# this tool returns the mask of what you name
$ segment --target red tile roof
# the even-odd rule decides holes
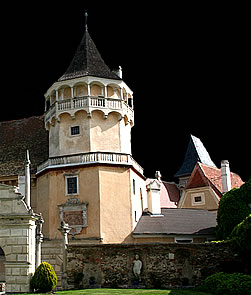
[[[189,180],[187,184],[186,189],[197,188],[195,187],[211,186],[215,191],[220,198],[222,194],[222,184],[221,173],[221,169],[200,163],[198,162],[195,167]],[[235,174],[237,173],[230,172],[231,178],[231,188],[238,188],[244,183],[239,175]]]

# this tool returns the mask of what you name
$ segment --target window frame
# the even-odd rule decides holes
[[[199,193],[195,193],[191,194],[191,200],[192,206],[206,205],[205,204],[205,193],[203,192],[197,192]],[[196,197],[197,198],[200,197],[201,197],[201,200],[200,201],[196,201]]]
[[[70,136],[73,137],[80,136],[81,134],[81,130],[80,125],[73,125],[75,126],[70,126]],[[71,132],[75,129],[73,128],[78,128],[79,132],[79,133],[74,134]]]
[[[79,180],[78,175],[74,174],[72,175],[65,175],[65,194],[66,196],[70,196],[79,195]],[[76,180],[76,192],[72,193],[69,193],[68,180],[69,179],[71,178],[75,178]]]

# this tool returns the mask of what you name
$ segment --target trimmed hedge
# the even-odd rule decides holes
[[[31,289],[39,292],[43,292],[43,293],[52,291],[56,286],[57,284],[57,277],[55,272],[53,268],[49,263],[43,262],[37,268],[34,275],[31,280]]]
[[[199,289],[202,291],[208,292],[214,295],[251,295],[251,276],[239,273],[228,274],[226,273],[220,272],[206,278],[202,285]]]

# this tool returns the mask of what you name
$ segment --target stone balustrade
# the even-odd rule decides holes
[[[133,117],[133,109],[123,100],[111,98],[107,98],[96,96],[83,96],[81,97],[76,97],[64,100],[57,101],[51,105],[49,109],[45,115],[45,121],[46,123],[52,120],[53,116],[54,117],[59,120],[59,115],[65,112],[68,113],[73,117],[77,111],[82,110],[86,111],[89,116],[91,116],[91,112],[95,110],[100,110],[104,112],[106,117],[110,112],[115,111],[120,113],[122,117],[127,116],[128,120],[133,122],[134,118]]]
[[[88,165],[93,164],[104,164],[121,165],[132,166],[136,170],[143,175],[143,168],[135,161],[131,155],[127,154],[120,153],[102,152],[91,152],[89,153],[84,153],[71,155],[54,157],[50,158],[46,161],[37,167],[37,174],[38,174],[47,169],[56,168],[62,166]]]

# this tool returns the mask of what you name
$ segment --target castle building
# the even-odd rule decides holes
[[[30,150],[31,168],[31,196],[30,205],[34,212],[41,213],[44,221],[43,228],[42,259],[52,264],[60,280],[62,268],[62,236],[58,226],[69,223],[69,243],[75,245],[93,245],[118,243],[179,242],[199,242],[213,238],[216,224],[216,214],[207,210],[217,210],[219,197],[215,199],[216,187],[212,174],[221,175],[200,140],[192,135],[182,166],[176,175],[179,179],[179,184],[163,181],[158,171],[154,179],[145,179],[143,168],[132,158],[131,139],[131,129],[134,125],[133,92],[123,80],[121,67],[116,71],[111,71],[102,58],[91,37],[86,25],[82,39],[66,72],[45,92],[45,112],[43,116],[5,122],[0,122],[0,182],[4,196],[9,187],[19,186],[19,195],[14,198],[21,199],[20,195],[25,195],[24,156],[27,150]],[[242,184],[241,180],[234,174],[235,184],[229,187],[229,172],[225,169],[225,191]],[[4,256],[4,247],[0,243],[0,278],[5,277],[1,272],[1,259],[8,261],[8,255]],[[191,196],[198,205],[198,200],[205,201],[202,207],[194,206],[187,201]],[[210,203],[212,198],[216,200],[212,209]],[[2,219],[0,211],[0,230],[2,230]],[[200,189],[200,196],[196,190],[196,184]]]
[[[142,168],[133,158],[131,154],[131,129],[134,125],[133,92],[122,79],[122,72],[121,67],[117,73],[111,71],[105,63],[97,49],[86,27],[83,37],[67,70],[48,90],[45,95],[46,103],[45,126],[49,133],[49,159],[37,167],[37,203],[45,219],[44,230],[44,236],[51,240],[59,238],[58,226],[62,220],[72,227],[70,234],[83,243],[120,243],[129,240],[137,221],[146,205],[145,179]]]

